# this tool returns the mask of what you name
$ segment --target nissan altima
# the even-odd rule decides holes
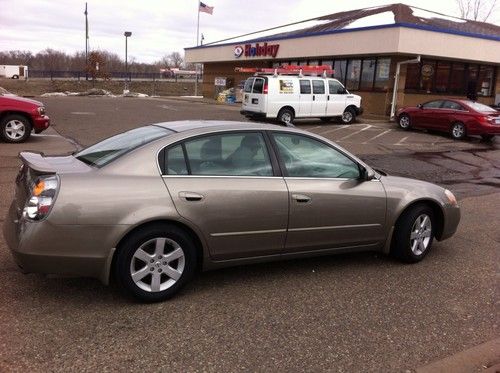
[[[460,211],[454,195],[448,190],[427,182],[392,176],[374,169],[336,144],[322,137],[302,130],[247,122],[185,121],[160,123],[137,128],[109,138],[72,155],[52,156],[30,152],[20,152],[22,165],[16,179],[16,193],[4,225],[4,235],[15,260],[24,273],[67,274],[94,277],[106,284],[113,278],[124,291],[142,301],[161,301],[173,296],[190,280],[196,271],[241,264],[336,253],[372,250],[392,255],[406,262],[419,262],[430,251],[434,239],[445,240],[454,234],[460,221]]]

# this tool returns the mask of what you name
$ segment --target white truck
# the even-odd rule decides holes
[[[3,77],[11,79],[28,78],[28,66],[22,65],[0,65],[0,77]]]
[[[338,80],[322,76],[304,76],[302,69],[308,67],[296,67],[300,70],[298,74],[293,74],[294,70],[291,66],[284,69],[275,69],[271,73],[272,69],[257,69],[255,76],[248,78],[245,82],[241,114],[253,119],[276,119],[280,122],[286,124],[290,123],[296,118],[318,118],[326,122],[338,117],[344,124],[349,124],[355,121],[356,117],[362,114],[361,97],[354,94],[350,94]],[[324,67],[309,67],[307,73],[317,73]]]

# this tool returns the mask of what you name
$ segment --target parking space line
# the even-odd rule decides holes
[[[388,129],[369,139],[364,142],[361,143],[363,144],[367,144],[367,143],[380,137],[389,132],[393,131],[393,129]]]
[[[408,136],[407,136],[403,138],[396,143],[392,145],[408,145],[403,143],[410,137]]]
[[[366,127],[362,129],[345,136],[339,139],[337,139],[337,141],[341,141],[353,136],[366,130],[372,127],[372,125],[367,125]]]
[[[351,126],[349,125],[343,125],[340,127],[336,128],[325,131],[326,132],[322,132],[319,134],[324,135],[328,133],[332,133],[334,132]]]

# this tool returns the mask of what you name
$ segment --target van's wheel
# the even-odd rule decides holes
[[[277,118],[279,122],[283,124],[288,125],[292,123],[294,119],[294,113],[291,109],[287,108],[282,108],[279,112]]]
[[[346,124],[350,124],[354,122],[356,118],[356,114],[353,108],[346,108],[341,118],[342,123]]]
[[[12,79],[19,79],[19,75],[16,74],[12,76]]]
[[[465,125],[461,122],[455,122],[451,127],[451,135],[453,139],[457,140],[461,140],[465,138],[466,136],[466,130]]]
[[[131,235],[117,251],[114,272],[118,284],[124,291],[138,300],[148,302],[162,301],[170,298],[174,295],[193,277],[196,267],[196,250],[195,245],[191,237],[178,227],[166,224],[156,224],[137,231]]]
[[[398,119],[398,123],[400,128],[405,130],[409,130],[411,126],[411,123],[410,118],[408,114],[401,114]]]
[[[30,122],[26,117],[19,115],[11,114],[13,115],[8,115],[3,118],[0,123],[0,138],[6,142],[13,143],[19,143],[24,141],[31,135],[32,126]]]
[[[422,260],[430,249],[432,245],[434,233],[434,215],[432,209],[425,205],[417,205],[404,212],[396,224],[391,247],[391,254],[396,257],[405,262],[414,263]]]

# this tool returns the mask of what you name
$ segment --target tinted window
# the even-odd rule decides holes
[[[252,85],[254,80],[254,78],[250,78],[246,80],[244,86],[244,92],[250,93],[252,89]]]
[[[347,71],[346,85],[347,89],[352,90],[356,90],[359,88],[359,84],[361,67],[361,60],[357,59],[359,60],[349,60]]]
[[[365,59],[367,60],[363,60],[361,78],[360,89],[372,89],[373,85],[374,76],[375,70],[375,59]]]
[[[310,80],[300,80],[300,93],[303,94],[311,94],[311,85]]]
[[[320,80],[312,80],[313,89],[313,93],[316,94],[325,94],[325,88],[324,81]]]
[[[109,163],[127,153],[143,145],[151,142],[155,140],[173,133],[172,131],[162,127],[152,125],[138,128],[113,136],[87,148],[75,154],[76,158],[83,162],[93,166],[101,167]]]
[[[464,108],[459,104],[455,102],[451,101],[444,101],[444,103],[442,107],[443,109],[460,110],[464,110]]]
[[[342,82],[345,82],[347,65],[347,60],[335,60],[334,67],[334,78],[335,78]]]
[[[329,90],[329,94],[342,94],[344,91],[344,87],[337,81],[333,80],[329,80],[328,82]]]
[[[226,134],[209,136],[189,141],[185,143],[188,160],[192,175],[253,176],[272,176],[273,174],[270,160],[264,140],[261,134],[248,132],[249,133]]]
[[[435,101],[428,102],[422,105],[425,108],[440,108],[443,101],[439,100]]]
[[[291,134],[273,134],[277,144],[279,154],[284,163],[289,176],[294,177],[336,178],[357,178],[360,176],[358,167],[356,163],[335,149],[319,141],[304,136]]]
[[[261,93],[263,92],[264,80],[265,79],[260,78],[256,78],[254,84],[253,83],[253,88],[252,93]]]
[[[166,174],[171,175],[185,175],[189,173],[187,169],[185,160],[183,150],[181,145],[177,145],[165,151],[165,166]]]
[[[384,90],[388,89],[389,83],[390,62],[390,58],[385,58],[383,59],[379,59],[377,62],[376,73],[375,75],[374,88]]]

